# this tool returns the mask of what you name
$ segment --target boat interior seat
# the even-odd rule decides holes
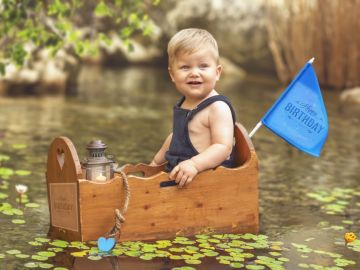
[[[234,131],[235,143],[235,150],[234,155],[236,166],[236,167],[240,167],[241,166],[249,160],[250,160],[251,156],[251,152],[254,148],[251,142],[247,132],[245,128],[239,123],[237,123],[236,122]]]

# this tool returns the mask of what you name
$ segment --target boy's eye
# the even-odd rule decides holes
[[[180,67],[180,69],[185,70],[189,69],[189,66],[185,65],[184,65]]]
[[[200,67],[202,69],[207,68],[209,65],[205,63],[203,64],[201,64]]]

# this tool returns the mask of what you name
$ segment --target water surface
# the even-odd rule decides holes
[[[12,222],[14,217],[0,212],[0,224],[2,231],[0,238],[0,269],[29,269],[23,265],[34,260],[30,257],[21,259],[6,252],[15,249],[31,256],[43,248],[29,245],[36,237],[46,237],[49,221],[45,175],[48,146],[54,138],[61,135],[69,137],[76,147],[80,158],[86,155],[85,145],[94,138],[100,138],[108,144],[108,154],[113,154],[120,164],[128,163],[149,162],[171,129],[172,107],[179,97],[166,72],[162,69],[140,67],[116,70],[104,70],[93,67],[86,67],[81,74],[78,96],[72,97],[52,96],[48,97],[0,98],[0,154],[8,156],[9,160],[0,160],[0,168],[31,171],[30,175],[25,176],[14,173],[7,177],[0,174],[1,192],[7,194],[7,198],[0,198],[0,206],[7,202],[17,208],[14,185],[20,183],[29,185],[29,200],[41,206],[34,208],[25,208],[22,217],[27,223],[18,225]],[[360,266],[359,251],[352,246],[344,247],[343,233],[354,230],[360,238],[360,189],[359,182],[360,146],[359,112],[339,105],[337,92],[323,92],[329,119],[329,138],[319,159],[308,156],[291,147],[265,128],[261,128],[253,139],[260,163],[260,234],[267,236],[270,246],[281,241],[281,256],[288,259],[281,265],[285,269],[302,269],[306,266],[310,269],[333,269],[360,269],[357,265],[350,264],[342,266],[335,262],[336,258],[324,253],[329,252],[340,254],[342,259],[351,260]],[[249,131],[253,128],[281,92],[280,86],[276,80],[258,77],[249,77],[244,80],[222,77],[217,90],[231,99],[236,110],[237,118]],[[66,249],[47,261],[53,265],[76,269],[167,269],[188,265],[184,261],[159,258],[148,261],[127,256],[109,257],[96,261],[71,256]],[[198,269],[228,269],[232,268],[210,257],[191,267]],[[255,249],[248,251],[254,255],[253,259],[245,261],[245,266],[253,266],[256,257],[272,251],[268,248],[260,250]],[[305,253],[298,245],[305,245],[312,250]],[[331,197],[328,201],[322,199],[326,196]],[[335,210],[330,207],[335,204]]]

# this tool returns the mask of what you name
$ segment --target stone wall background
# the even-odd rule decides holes
[[[149,8],[148,12],[154,23],[154,32],[149,36],[135,35],[132,39],[133,50],[129,51],[127,45],[115,34],[110,34],[112,41],[111,46],[102,46],[100,56],[82,59],[71,57],[64,52],[54,59],[48,59],[46,52],[38,52],[37,63],[32,63],[19,71],[10,67],[7,76],[0,81],[0,93],[18,92],[23,88],[33,94],[51,91],[55,93],[76,93],[76,80],[82,63],[106,66],[147,65],[167,65],[166,47],[171,36],[181,29],[191,27],[204,28],[211,32],[218,41],[222,63],[224,67],[224,76],[244,76],[248,73],[277,77],[286,85],[310,58],[315,57],[314,64],[321,86],[331,89],[342,90],[360,85],[360,31],[355,30],[360,28],[360,0],[295,0],[196,0],[162,0],[159,6]]]

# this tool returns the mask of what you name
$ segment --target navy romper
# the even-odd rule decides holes
[[[228,98],[222,95],[216,95],[211,97],[210,97],[200,103],[197,107],[192,110],[184,109],[180,107],[184,101],[186,97],[182,97],[178,103],[174,106],[173,111],[173,133],[171,142],[168,150],[165,155],[165,158],[168,162],[165,168],[165,172],[170,172],[177,164],[183,161],[191,158],[199,154],[192,144],[189,137],[188,128],[188,122],[193,118],[195,114],[214,102],[218,101],[222,101],[226,103],[230,108],[232,115],[233,120],[235,125],[235,112]],[[225,167],[235,167],[235,164],[232,151],[230,158],[224,161],[221,165]]]

